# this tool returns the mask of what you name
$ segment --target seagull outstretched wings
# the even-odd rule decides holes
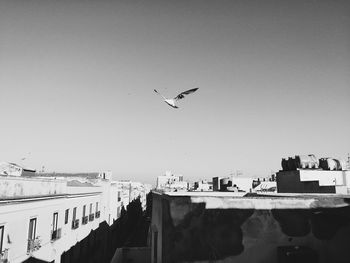
[[[199,89],[197,88],[193,88],[195,89],[191,89],[183,92],[178,95],[173,99],[176,100],[176,101],[184,98],[186,94],[187,95],[188,95],[196,91],[197,90]]]
[[[186,94],[187,95],[188,95],[198,90],[198,88],[194,88],[183,92],[179,94],[174,98],[172,99],[168,99],[161,94],[155,89],[154,90],[155,92],[161,96],[168,105],[174,108],[178,108],[178,106],[176,104],[177,101],[184,98]]]

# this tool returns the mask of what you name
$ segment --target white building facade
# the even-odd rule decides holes
[[[108,181],[104,180],[100,180],[99,185],[88,186],[67,186],[67,180],[46,178],[28,177],[0,176],[0,262],[12,262],[10,263],[22,262],[30,257],[32,257],[49,262],[60,262],[60,258],[63,252],[68,250],[78,242],[88,236],[91,230],[95,230],[102,221],[108,221],[110,214],[110,204],[105,200],[109,200],[109,191],[110,185]]]

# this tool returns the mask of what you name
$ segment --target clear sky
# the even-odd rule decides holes
[[[167,169],[191,179],[224,176],[239,169],[246,175],[268,175],[270,171],[279,169],[281,158],[293,155],[314,153],[319,157],[336,157],[345,158],[350,148],[350,1],[316,1],[294,0],[289,1],[183,0],[68,1],[42,0],[9,1],[1,0],[0,5],[0,114],[1,120],[0,161],[18,162],[39,169],[44,165],[47,171],[76,172],[112,170],[115,178],[152,182]],[[169,97],[196,86],[200,90],[182,100],[179,109],[171,109],[152,90],[156,89]]]

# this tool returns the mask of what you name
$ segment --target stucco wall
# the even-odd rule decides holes
[[[65,181],[58,180],[40,179],[20,177],[0,177],[0,198],[2,199],[21,198],[19,197],[37,196],[54,195],[65,194],[67,186]]]
[[[161,260],[156,262],[193,262],[197,261],[204,262],[264,262],[269,263],[278,262],[278,247],[285,246],[298,246],[305,249],[317,257],[319,263],[332,262],[349,262],[350,256],[350,207],[346,205],[349,200],[344,200],[343,204],[327,208],[325,204],[318,206],[316,202],[310,202],[310,207],[298,208],[290,208],[281,206],[285,199],[278,200],[280,208],[270,206],[254,208],[254,200],[259,203],[261,199],[251,199],[252,206],[240,206],[233,202],[226,206],[208,209],[205,202],[194,202],[190,197],[158,195],[153,201],[153,209],[161,209],[152,213],[158,217],[151,221],[154,228],[161,228],[161,238],[157,238],[161,244],[160,252]]]
[[[93,212],[95,212],[96,202],[99,202],[99,206],[102,206],[101,192],[98,194],[46,199],[33,201],[15,202],[0,204],[0,225],[4,226],[4,239],[3,248],[9,249],[9,258],[12,263],[22,262],[30,256],[27,253],[27,242],[29,226],[29,222],[31,218],[37,218],[36,235],[41,241],[41,248],[32,254],[36,258],[50,262],[54,260],[59,263],[61,254],[79,241],[86,237],[90,232],[98,227],[101,222],[105,220],[102,214],[100,218],[96,218],[83,226],[82,222],[83,206],[86,205],[86,214],[89,215],[89,205],[93,203]],[[58,228],[61,229],[61,238],[51,241],[51,234],[53,227],[53,213],[58,212]],[[77,209],[76,218],[80,220],[78,229],[72,229],[73,211],[75,206]],[[68,222],[65,224],[65,210],[69,208]]]

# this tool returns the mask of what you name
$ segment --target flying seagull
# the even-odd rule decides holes
[[[186,94],[187,95],[188,95],[196,91],[199,88],[195,88],[183,92],[179,94],[174,98],[172,99],[168,99],[161,94],[155,89],[154,90],[155,92],[161,96],[168,105],[174,108],[178,108],[178,106],[176,106],[176,102],[179,100],[184,98]]]

